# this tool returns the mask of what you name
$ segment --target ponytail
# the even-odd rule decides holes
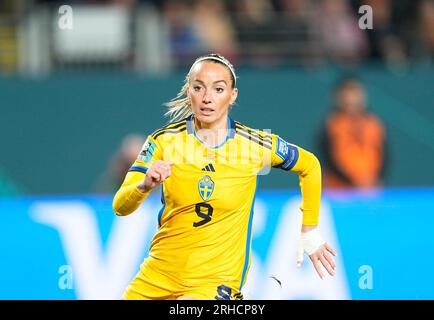
[[[179,121],[191,115],[192,113],[191,102],[187,94],[189,83],[189,73],[185,80],[185,82],[182,88],[175,98],[168,102],[164,104],[168,109],[164,116],[168,116],[172,122]]]

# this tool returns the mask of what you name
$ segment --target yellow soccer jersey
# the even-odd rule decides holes
[[[302,207],[304,224],[317,225],[321,190],[321,174],[318,160],[310,153],[285,141],[277,135],[252,129],[228,118],[229,131],[225,142],[214,148],[209,148],[200,140],[195,131],[193,115],[183,120],[168,125],[149,136],[114,200],[114,209],[118,215],[126,215],[135,210],[147,195],[141,193],[135,185],[143,179],[146,172],[155,160],[173,161],[172,174],[162,185],[162,207],[158,214],[159,228],[152,241],[149,254],[141,268],[149,267],[162,273],[184,286],[219,285],[226,289],[220,296],[225,297],[240,291],[246,279],[250,263],[253,210],[259,175],[265,174],[270,167],[278,167],[288,171],[295,171],[300,174],[303,202]]]

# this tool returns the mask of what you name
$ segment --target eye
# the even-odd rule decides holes
[[[216,88],[217,93],[223,93],[224,91],[224,89],[220,87],[218,88]]]
[[[193,86],[193,90],[197,92],[200,91],[201,87],[199,86]]]

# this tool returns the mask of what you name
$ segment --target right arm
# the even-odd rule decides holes
[[[132,171],[128,172],[123,183],[120,188],[115,195],[113,201],[113,208],[117,216],[124,216],[129,214],[136,210],[139,206],[146,198],[149,194],[149,192],[142,192],[139,186],[146,176],[143,172]]]
[[[164,182],[171,174],[171,168],[172,164],[171,162],[155,161],[145,173],[134,171],[128,172],[124,181],[120,188],[115,195],[113,202],[113,208],[117,216],[124,216],[134,212],[147,197],[152,189],[156,186]]]
[[[136,160],[127,174],[120,188],[115,195],[113,201],[113,208],[117,216],[124,216],[134,212],[147,197],[152,189],[157,185],[161,183],[169,176],[171,172],[166,172],[166,165],[162,160],[163,156],[161,147],[151,134],[147,139],[142,148]]]

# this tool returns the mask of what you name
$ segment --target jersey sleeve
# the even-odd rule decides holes
[[[316,156],[310,152],[300,147],[287,142],[278,136],[273,134],[273,141],[271,161],[273,167],[280,168],[286,171],[296,172],[299,176],[299,181],[302,197],[302,203],[300,208],[303,214],[302,223],[305,225],[317,225],[319,220],[319,216],[321,197],[321,179],[322,181],[320,163]]]
[[[158,142],[151,136],[148,137],[143,146],[137,158],[129,170],[129,172],[139,172],[146,173],[147,171],[154,161],[163,160],[163,155],[162,149]]]
[[[143,193],[138,189],[137,184],[144,179],[145,174],[154,161],[162,160],[162,150],[157,141],[152,136],[148,136],[137,158],[132,165],[127,174],[120,188],[116,193],[113,200],[113,208],[116,214],[120,216],[128,215],[136,210],[142,202],[146,199],[150,192]]]
[[[283,139],[277,135],[272,134],[272,144],[271,161],[271,165],[276,168],[280,168],[286,171],[290,170],[294,167],[298,160],[299,156],[299,151],[297,146],[287,142]]]

